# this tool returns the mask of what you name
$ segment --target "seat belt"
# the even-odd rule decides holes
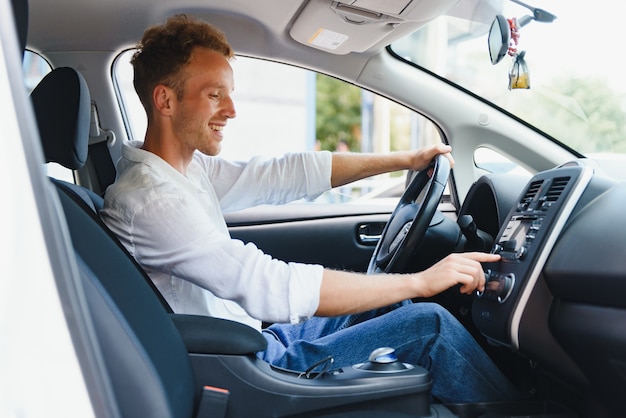
[[[116,175],[116,169],[113,163],[109,149],[115,145],[116,139],[114,132],[110,130],[103,130],[100,126],[99,118],[96,104],[92,100],[91,105],[91,113],[88,152],[88,160],[91,160],[98,182],[98,189],[101,195],[102,195],[108,186],[114,182]]]
[[[204,386],[196,418],[224,418],[226,415],[228,399],[230,392],[225,389],[209,386]]]

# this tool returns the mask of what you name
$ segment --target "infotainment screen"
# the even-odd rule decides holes
[[[502,252],[515,254],[515,258],[519,258],[528,248],[532,242],[538,229],[542,222],[543,218],[535,216],[516,216],[511,219],[508,224],[500,239],[499,245]]]
[[[505,241],[509,243],[506,247],[506,250],[511,251],[518,251],[525,242],[527,233],[529,230],[531,221],[527,219],[515,219],[517,220],[512,220],[507,228],[507,230],[502,236],[502,241]]]

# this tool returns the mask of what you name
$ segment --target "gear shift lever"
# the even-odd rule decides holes
[[[490,235],[483,231],[477,229],[476,225],[471,215],[462,215],[458,220],[458,224],[467,241],[467,244],[465,250],[469,250],[489,252],[493,245],[494,240]]]
[[[393,372],[411,369],[413,366],[400,362],[398,359],[393,348],[389,347],[382,347],[374,350],[370,355],[367,362],[354,366],[357,368],[363,370],[367,370],[375,372]]]

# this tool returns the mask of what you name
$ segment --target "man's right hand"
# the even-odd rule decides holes
[[[430,297],[440,293],[455,285],[460,284],[460,292],[466,294],[471,294],[474,290],[484,291],[485,283],[485,277],[481,262],[496,262],[500,260],[501,255],[477,252],[470,252],[466,253],[454,253],[449,255],[437,263],[426,270],[415,274],[415,279],[419,282],[416,292],[418,297]]]

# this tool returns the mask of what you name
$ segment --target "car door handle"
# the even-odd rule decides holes
[[[370,223],[360,224],[357,229],[357,242],[363,245],[374,246],[377,244],[381,237],[385,226],[385,222],[374,222]]]

